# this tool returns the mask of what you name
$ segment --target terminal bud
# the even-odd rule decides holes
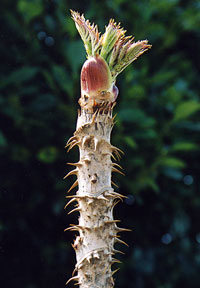
[[[89,96],[95,96],[100,93],[100,92],[109,90],[111,86],[111,80],[112,82],[111,74],[110,70],[105,60],[99,55],[95,56],[97,57],[89,57],[89,59],[85,61],[81,71],[81,92],[84,93]]]

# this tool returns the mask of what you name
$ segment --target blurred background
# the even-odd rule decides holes
[[[132,229],[132,233],[123,233],[121,238],[129,244],[129,248],[117,246],[126,253],[118,257],[123,263],[115,266],[122,268],[116,275],[116,288],[156,288],[180,288],[184,287],[197,288],[200,282],[200,168],[199,163],[200,123],[199,82],[200,58],[200,1],[191,0],[137,0],[133,1],[123,0],[82,1],[58,0],[1,0],[0,38],[0,74],[0,180],[0,288],[21,287],[26,288],[65,287],[65,283],[71,276],[75,263],[75,254],[71,246],[75,237],[72,233],[62,231],[71,223],[77,223],[78,212],[68,216],[64,208],[66,202],[65,195],[75,178],[63,181],[63,177],[71,168],[65,164],[78,160],[78,148],[67,154],[64,148],[66,142],[72,135],[75,129],[78,105],[77,101],[80,95],[79,75],[85,56],[84,48],[70,15],[69,9],[78,10],[93,22],[98,23],[101,32],[112,17],[139,40],[148,39],[153,48],[126,69],[118,78],[117,82],[120,92],[118,103],[115,109],[117,122],[113,131],[112,143],[126,152],[120,163],[125,169],[126,177],[114,175],[114,180],[120,188],[116,190],[129,197],[115,208],[115,218],[122,220],[121,226]]]

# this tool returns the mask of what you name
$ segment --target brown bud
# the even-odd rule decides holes
[[[87,60],[85,62],[82,68],[81,73],[81,89],[82,93],[86,93],[89,96],[96,96],[98,92],[107,91],[111,86],[111,73],[109,68],[106,62],[101,56],[97,55],[96,57],[91,57]]]

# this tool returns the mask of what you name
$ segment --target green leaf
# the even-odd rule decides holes
[[[46,147],[42,149],[38,152],[37,157],[40,161],[49,164],[47,163],[52,163],[56,160],[58,152],[56,147],[50,146],[51,147]]]
[[[185,163],[181,160],[177,158],[173,157],[167,157],[160,159],[160,160],[159,164],[162,166],[172,167],[173,168],[177,168],[181,169],[185,167]]]
[[[127,137],[124,137],[125,142],[129,145],[128,146],[134,149],[138,148],[137,147],[137,143],[133,140],[133,138],[129,136],[125,136]]]
[[[171,148],[172,151],[185,151],[196,150],[198,149],[198,145],[194,143],[190,142],[178,142],[180,143],[175,143]]]
[[[11,84],[20,84],[31,79],[35,76],[38,71],[38,69],[39,68],[35,67],[24,66],[24,67],[17,69],[8,75],[4,78],[1,79],[0,84],[0,88],[2,88]]]
[[[29,22],[33,19],[41,14],[43,10],[43,6],[42,1],[38,0],[29,1],[25,0],[20,0],[17,6],[19,13],[20,11],[26,21]]]
[[[182,103],[176,108],[173,121],[175,122],[186,118],[190,116],[194,113],[198,111],[200,108],[200,103],[196,102],[198,101],[191,100],[190,101],[186,101]]]

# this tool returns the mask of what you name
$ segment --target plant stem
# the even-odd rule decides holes
[[[119,149],[110,144],[110,136],[113,125],[112,108],[105,105],[99,108],[93,113],[87,113],[83,108],[78,116],[77,129],[68,144],[70,148],[74,145],[79,145],[80,158],[79,162],[74,164],[76,167],[72,174],[77,174],[78,186],[78,190],[72,201],[77,201],[78,206],[74,209],[80,213],[79,221],[78,225],[71,226],[68,230],[77,230],[79,233],[73,245],[75,250],[77,263],[75,268],[78,277],[73,279],[78,281],[81,288],[109,288],[114,286],[113,275],[111,268],[112,264],[119,261],[112,256],[115,254],[114,243],[121,241],[118,237],[117,233],[124,229],[117,228],[116,222],[113,218],[113,209],[116,204],[123,196],[115,192],[111,185],[111,176],[112,172],[120,172],[111,161],[111,157],[114,153],[119,158]]]
[[[71,11],[73,19],[85,46],[88,58],[83,65],[81,72],[81,95],[79,102],[81,109],[78,115],[77,126],[74,135],[68,142],[69,150],[78,144],[80,155],[80,159],[78,163],[70,163],[76,168],[68,173],[65,177],[75,174],[78,178],[69,190],[70,191],[78,185],[78,190],[75,196],[72,196],[70,202],[77,201],[76,208],[71,211],[71,213],[77,211],[80,213],[78,225],[72,225],[66,230],[74,230],[79,232],[73,245],[75,250],[77,263],[74,272],[78,274],[67,281],[77,280],[81,288],[110,288],[114,286],[113,274],[118,270],[112,271],[112,264],[121,262],[114,258],[114,254],[121,251],[115,250],[114,245],[117,241],[126,245],[126,243],[119,239],[118,233],[122,231],[130,231],[127,229],[119,228],[116,223],[120,221],[113,219],[113,208],[124,196],[115,192],[111,185],[114,184],[111,180],[112,171],[122,174],[120,165],[112,162],[111,158],[120,158],[120,154],[121,150],[111,145],[110,141],[110,137],[114,122],[114,117],[112,117],[112,113],[118,94],[118,89],[115,84],[117,75],[123,71],[126,67],[151,47],[146,40],[134,42],[134,37],[125,37],[125,30],[122,28],[111,19],[104,34],[101,37],[98,31],[98,27],[92,24],[77,12]]]

